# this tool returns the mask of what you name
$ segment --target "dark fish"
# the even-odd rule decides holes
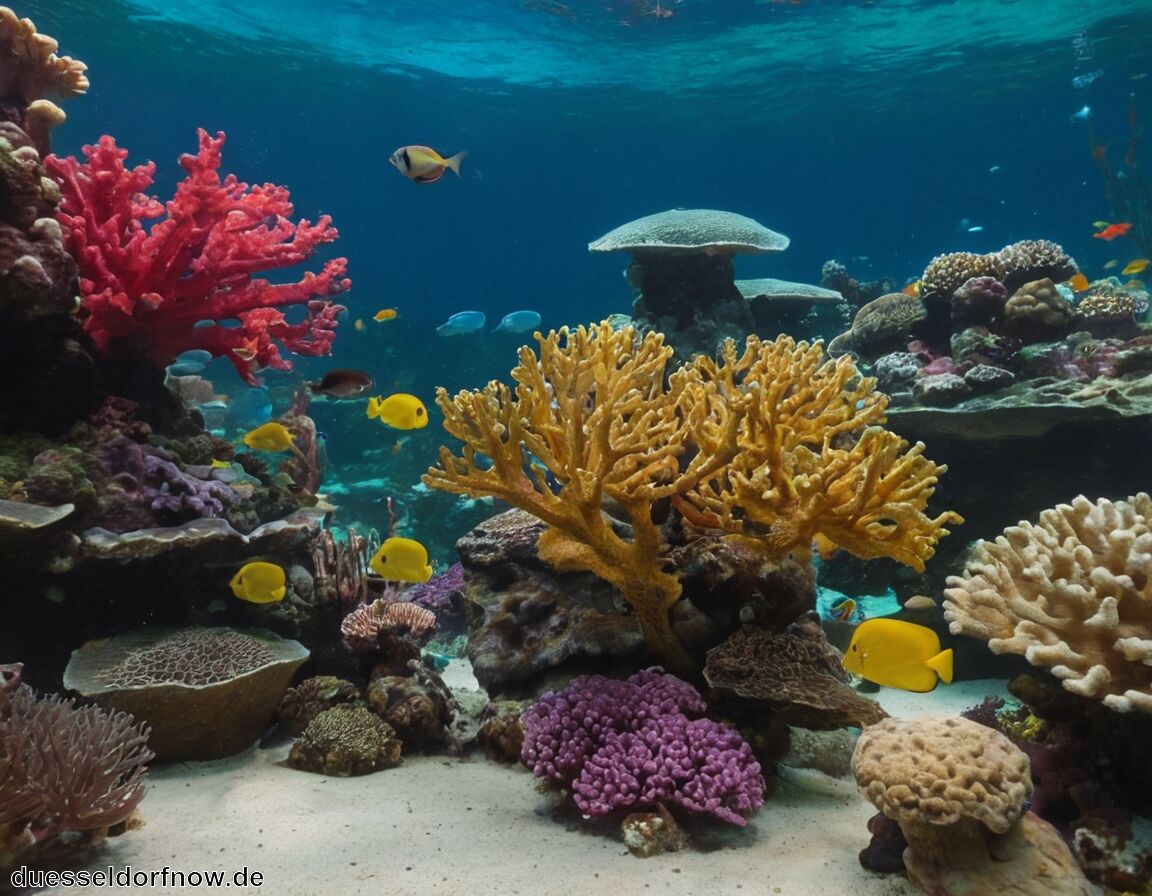
[[[318,381],[307,383],[313,393],[326,395],[335,398],[354,398],[373,388],[374,382],[370,375],[363,371],[352,369],[335,369],[328,372]]]

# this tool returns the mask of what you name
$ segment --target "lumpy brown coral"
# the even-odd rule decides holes
[[[55,39],[37,32],[34,24],[29,18],[20,18],[8,7],[0,6],[0,53],[6,61],[0,73],[0,97],[14,97],[29,101],[55,94],[68,97],[84,94],[90,85],[84,71],[88,68],[84,63],[67,56],[57,56],[58,43]]]
[[[889,556],[920,570],[955,513],[928,516],[923,512],[942,468],[922,456],[923,449],[881,428],[887,400],[847,357],[828,361],[821,346],[781,337],[772,343],[750,336],[742,352],[729,340],[717,361],[700,356],[665,379],[672,351],[655,332],[639,338],[633,329],[600,324],[537,335],[539,358],[526,346],[512,375],[516,389],[494,380],[481,390],[437,394],[447,432],[464,443],[460,455],[445,447],[423,481],[454,493],[501,498],[547,524],[537,546],[540,557],[561,570],[590,571],[616,586],[637,614],[650,647],[678,669],[694,667],[669,623],[668,611],[681,595],[678,577],[663,564],[664,540],[654,506],[670,498],[693,527],[743,541],[767,555],[809,558],[814,541],[820,548],[842,547],[861,557]]]
[[[1135,710],[1152,713],[1152,499],[1143,492],[1123,501],[1100,500],[1093,502],[1082,496],[1042,512],[1038,523],[1022,522],[991,542],[978,542],[963,576],[949,578],[943,612],[953,634],[964,634],[985,640],[993,652],[1023,655],[1033,665],[1047,667],[1070,692],[1099,701],[1120,712]]]

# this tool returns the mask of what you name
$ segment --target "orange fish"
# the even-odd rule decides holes
[[[1134,260],[1129,263],[1122,269],[1121,274],[1125,276],[1130,276],[1142,273],[1149,265],[1149,259],[1142,258]]]
[[[430,147],[419,145],[411,145],[398,148],[387,160],[404,176],[418,183],[429,183],[439,180],[443,175],[445,170],[451,168],[459,177],[460,173],[460,163],[466,153],[460,152],[448,158],[444,158],[435,150]]]
[[[385,308],[376,312],[373,316],[373,320],[377,322],[381,322],[395,319],[398,315],[396,308]]]
[[[1090,285],[1088,280],[1083,273],[1077,273],[1070,278],[1068,283],[1073,292],[1077,293],[1086,291]]]
[[[1102,239],[1106,241],[1110,241],[1116,237],[1126,235],[1133,225],[1127,221],[1122,223],[1115,223],[1108,226],[1102,230],[1093,234],[1094,238]]]
[[[901,291],[905,295],[913,297],[917,297],[920,295],[921,287],[921,281],[916,281],[905,286]]]

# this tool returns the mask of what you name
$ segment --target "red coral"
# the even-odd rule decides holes
[[[338,314],[345,309],[329,299],[349,289],[345,258],[330,259],[319,274],[308,272],[296,283],[272,284],[253,275],[263,271],[290,267],[306,261],[320,244],[334,241],[338,234],[327,215],[314,223],[290,220],[294,210],[287,189],[270,183],[250,187],[231,174],[219,177],[223,131],[212,137],[200,128],[198,154],[183,154],[179,160],[187,175],[166,205],[144,193],[154,179],[155,163],[125,168],[126,151],[105,134],[97,145],[82,147],[88,162],[49,156],[43,164],[60,184],[63,198],[57,217],[65,231],[65,244],[80,266],[83,325],[103,351],[123,342],[143,349],[157,364],[167,365],[181,352],[199,348],[229,358],[246,381],[255,382],[258,368],[291,369],[276,343],[301,355],[329,354]],[[300,323],[288,323],[281,308],[302,305],[308,314]]]

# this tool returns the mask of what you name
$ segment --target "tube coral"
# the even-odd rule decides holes
[[[143,193],[153,182],[154,163],[125,168],[126,153],[109,135],[83,150],[87,161],[49,156],[43,164],[60,185],[63,201],[57,217],[65,232],[65,245],[76,259],[81,271],[81,319],[98,347],[106,352],[123,341],[142,350],[163,366],[185,350],[202,349],[228,358],[247,382],[254,383],[257,368],[291,369],[291,363],[281,355],[277,343],[300,355],[328,354],[341,307],[330,299],[350,288],[344,257],[329,260],[319,274],[307,272],[296,283],[274,284],[255,276],[259,272],[302,264],[321,245],[338,237],[327,215],[313,223],[291,220],[294,211],[286,188],[270,184],[250,187],[232,175],[219,176],[224,133],[212,137],[201,128],[198,153],[182,155],[179,162],[188,174],[166,204]],[[308,314],[300,323],[289,324],[281,308],[302,305]],[[219,322],[238,319],[240,327],[226,327]]]
[[[689,523],[749,542],[769,555],[809,557],[814,540],[821,548],[837,544],[863,557],[891,556],[920,570],[955,513],[929,518],[922,512],[943,468],[922,457],[923,450],[874,425],[883,422],[887,398],[845,358],[827,362],[821,344],[797,343],[786,336],[769,343],[750,336],[742,355],[729,340],[718,363],[700,356],[665,380],[671,349],[656,332],[638,338],[632,327],[617,331],[605,323],[536,336],[540,354],[524,346],[512,375],[516,389],[494,380],[481,390],[437,394],[446,430],[464,444],[459,456],[446,447],[423,479],[427,485],[464,495],[498,497],[542,520],[547,526],[537,545],[539,556],[559,569],[590,571],[617,587],[636,613],[650,648],[677,671],[695,667],[669,622],[668,611],[680,596],[680,581],[661,563],[665,545],[655,511],[656,502],[671,498]]]

